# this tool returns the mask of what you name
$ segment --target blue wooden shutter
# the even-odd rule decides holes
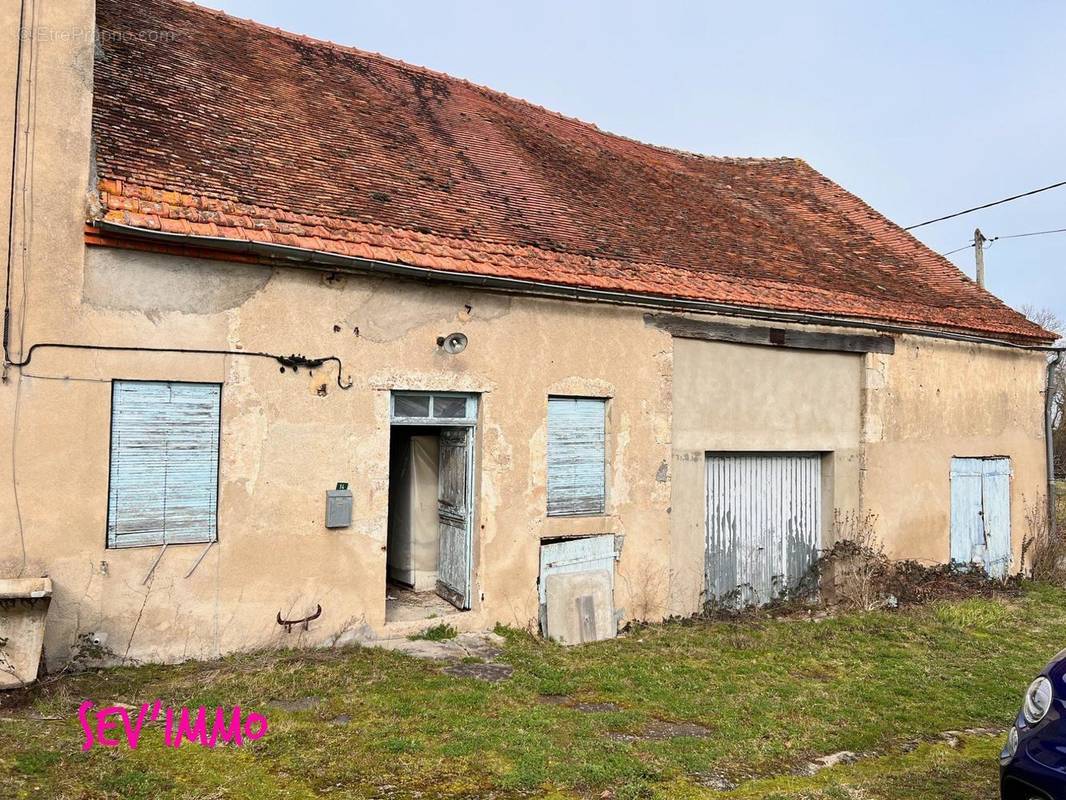
[[[607,534],[560,541],[541,545],[540,554],[539,602],[543,613],[547,601],[546,588],[546,577],[553,574],[606,570],[612,577],[612,598],[614,568],[617,557],[615,535]],[[545,621],[542,613],[541,622],[543,632]]]
[[[991,575],[1002,578],[1008,574],[1012,560],[1011,545],[1011,515],[1010,492],[1011,468],[1009,459],[1005,458],[985,459],[982,487],[982,500],[986,530],[987,547],[985,557],[986,569]]]
[[[119,547],[215,541],[216,535],[220,386],[216,384],[114,381],[112,393],[111,453],[108,522],[108,547]]]
[[[550,397],[548,412],[548,468],[547,475],[548,515],[569,515],[605,513],[605,400],[595,399]]]
[[[955,458],[951,460],[951,511],[950,552],[951,560],[962,564],[981,563],[990,575],[1003,578],[1009,571],[1012,558],[1011,549],[1010,488],[1011,469],[1009,458]]]
[[[984,562],[984,551],[985,541],[982,498],[983,462],[981,458],[964,458],[954,457],[951,462],[951,500],[950,561],[965,565]]]

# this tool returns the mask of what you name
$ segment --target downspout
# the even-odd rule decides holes
[[[1057,370],[1063,357],[1063,350],[1056,350],[1053,357],[1048,361],[1047,370],[1047,383],[1045,395],[1045,428],[1047,467],[1048,491],[1047,495],[1049,522],[1049,532],[1053,539],[1057,533],[1057,505],[1055,471],[1055,457],[1053,421],[1054,405],[1054,387]]]

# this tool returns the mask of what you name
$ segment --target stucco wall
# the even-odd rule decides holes
[[[942,564],[950,559],[950,469],[952,456],[1009,456],[1012,464],[1011,501],[1013,572],[1022,569],[1022,542],[1033,534],[1031,517],[1041,518],[1046,500],[1046,468],[1043,417],[1045,361],[1041,353],[903,335],[893,355],[824,353],[686,340],[674,341],[671,603],[675,613],[688,613],[702,600],[706,499],[705,454],[712,451],[823,451],[823,546],[842,534],[833,527],[835,512],[860,518],[873,514],[873,534],[889,556]]]
[[[827,532],[832,507],[856,507],[859,503],[862,355],[794,350],[725,343],[675,339],[674,350],[671,600],[675,613],[690,613],[701,605],[704,582],[706,491],[705,455],[709,452],[823,452],[823,509],[823,532]]]
[[[865,454],[863,486],[864,507],[878,517],[878,529],[889,555],[942,563],[949,559],[950,469],[952,456],[1010,456],[1013,473],[1011,490],[1013,570],[1021,569],[1021,544],[1030,533],[1026,510],[1042,515],[1045,507],[1047,474],[1043,418],[1045,363],[1044,354],[982,345],[963,344],[920,337],[901,337],[893,356],[868,356],[865,374]]]
[[[22,375],[18,435],[19,497],[30,572],[51,574],[56,588],[48,631],[49,652],[58,660],[77,633],[103,631],[116,654],[145,659],[197,657],[276,642],[323,643],[335,637],[383,633],[388,490],[389,392],[395,388],[480,392],[474,610],[455,622],[460,626],[527,625],[535,621],[539,538],[588,532],[627,534],[619,572],[618,605],[644,617],[663,614],[666,575],[669,436],[669,337],[647,333],[638,311],[516,298],[353,276],[330,279],[316,272],[199,261],[178,264],[165,256],[86,249],[82,336],[99,341],[339,355],[355,385],[348,392],[337,387],[335,368],[281,374],[274,361],[244,357],[41,351]],[[159,548],[105,549],[111,378],[214,381],[223,383],[219,540],[190,577],[185,577],[204,545],[169,546],[148,582],[144,582]],[[598,518],[546,518],[546,412],[549,393],[608,397],[608,515]],[[338,481],[350,482],[355,497],[353,526],[345,531],[323,527],[324,493]],[[322,604],[323,616],[309,633],[282,634],[274,616],[301,617]],[[460,329],[471,338],[466,352],[452,357],[436,347],[436,336]],[[5,543],[17,536],[8,524]]]

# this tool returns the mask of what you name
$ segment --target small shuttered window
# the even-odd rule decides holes
[[[547,511],[550,516],[593,514],[602,514],[605,510],[605,418],[606,402],[601,399],[562,397],[550,397],[548,407],[548,428]]]
[[[215,541],[217,534],[217,503],[220,403],[220,385],[167,382],[115,381],[112,385],[111,443],[107,545],[112,548]]]

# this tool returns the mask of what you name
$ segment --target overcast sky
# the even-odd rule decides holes
[[[908,225],[1066,179],[1066,2],[775,2],[447,2],[342,2],[338,0],[201,0],[204,4],[296,32],[378,52],[477,82],[639,140],[712,155],[799,156],[900,224]],[[996,241],[986,255],[989,288],[1010,304],[1047,306],[1066,319],[1066,233]],[[966,245],[978,225],[988,238],[1066,227],[1066,186],[915,232],[939,253]],[[973,276],[972,248],[949,257]]]

